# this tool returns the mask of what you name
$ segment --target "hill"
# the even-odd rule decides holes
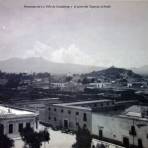
[[[0,70],[6,72],[12,72],[16,73],[25,72],[29,73],[34,72],[47,72],[57,74],[65,74],[70,72],[71,73],[88,73],[95,70],[99,70],[103,69],[102,67],[92,66],[81,65],[73,64],[57,63],[51,62],[42,58],[34,57],[36,58],[19,59],[21,58],[13,58],[6,60],[0,61]]]
[[[86,76],[95,77],[97,77],[99,79],[105,79],[110,81],[113,80],[121,79],[132,80],[137,80],[135,79],[140,80],[144,78],[140,75],[135,73],[131,70],[129,70],[122,68],[111,67],[100,71],[94,71],[90,73],[86,74]]]

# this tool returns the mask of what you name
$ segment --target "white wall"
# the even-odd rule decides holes
[[[1,125],[2,123],[4,127],[4,134],[5,134],[12,137],[13,138],[14,137],[18,137],[19,135],[19,123],[23,123],[23,127],[26,127],[26,123],[30,123],[30,125],[35,131],[36,129],[36,118],[34,117],[29,117],[25,118],[21,117],[22,118],[16,118],[4,119],[1,121]],[[11,134],[9,134],[9,124],[12,124],[13,126],[13,133]]]
[[[64,120],[68,120],[69,124],[69,129],[76,130],[77,128],[76,123],[77,121],[82,128],[85,123],[87,127],[91,132],[91,122],[92,118],[91,115],[91,111],[87,110],[83,110],[74,108],[69,108],[62,106],[64,107],[56,106],[50,106],[51,109],[50,110],[48,114],[48,117],[49,115],[51,119],[47,121],[49,122],[48,123],[54,126],[62,126],[63,128]],[[87,121],[83,121],[83,114],[86,113],[87,117]],[[79,112],[79,115],[76,115],[76,112]],[[71,112],[69,115],[68,111],[72,111]],[[56,116],[56,121],[54,121],[54,119]],[[56,107],[56,113],[54,110]],[[63,114],[61,111],[63,108]]]
[[[97,114],[93,113],[92,116],[92,134],[97,135],[99,135],[99,128],[102,127],[103,132],[103,136],[107,138],[112,139],[123,142],[123,137],[125,137],[129,138],[130,144],[133,144],[133,135],[132,137],[129,133],[129,129],[130,131],[132,124],[133,126],[133,121],[132,119],[117,117],[113,116],[109,116],[101,114]],[[145,121],[135,120],[134,123],[137,135],[134,138],[134,142],[137,146],[138,144],[138,138],[142,139],[142,141],[144,148],[147,148],[148,144],[148,121]],[[136,125],[140,125],[139,124],[147,125],[140,128]]]

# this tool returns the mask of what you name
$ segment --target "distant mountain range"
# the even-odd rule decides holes
[[[34,57],[36,58],[19,59],[21,58],[13,58],[6,60],[0,61],[0,70],[6,72],[16,72],[14,73],[24,72],[28,73],[35,72],[47,72],[51,73],[56,74],[77,73],[87,73],[96,70],[101,70],[104,68],[95,66],[89,66],[74,64],[61,63],[57,63],[51,62],[42,58],[38,58]]]
[[[143,66],[138,68],[132,68],[132,70],[136,73],[144,75],[148,75],[148,65]]]
[[[24,72],[30,73],[33,72],[47,72],[55,74],[59,74],[74,73],[89,73],[93,71],[99,71],[105,69],[105,67],[94,66],[73,64],[61,63],[57,63],[51,62],[42,58],[35,57],[33,58],[22,59],[20,58],[13,58],[6,60],[0,61],[0,70],[6,72],[17,72],[15,73]],[[136,68],[132,68],[130,69],[134,71],[133,72],[140,74],[147,74],[148,76],[148,66],[142,66],[144,67]]]

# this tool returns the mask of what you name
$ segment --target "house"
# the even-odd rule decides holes
[[[87,127],[91,132],[92,124],[91,126],[92,120],[92,110],[94,110],[99,107],[103,109],[112,107],[115,101],[103,99],[105,100],[96,100],[77,102],[67,103],[55,104],[49,105],[48,112],[46,119],[46,123],[47,123],[53,127],[59,128],[62,129],[77,130],[78,126],[83,127]]]
[[[148,142],[148,107],[133,105],[135,101],[133,100],[116,102],[112,100],[102,99],[104,100],[96,100],[76,102],[55,104],[49,105],[48,112],[46,116],[46,123],[55,128],[60,129],[66,129],[74,131],[78,130],[78,126],[88,128],[92,135],[93,135],[99,139],[103,140],[123,146],[128,148],[133,145],[137,146],[139,148],[147,148]]]
[[[45,123],[45,119],[47,118],[45,118],[48,111],[48,108],[50,104],[61,103],[61,100],[58,98],[44,98],[44,99],[28,100],[17,101],[15,102],[17,106],[19,106],[21,108],[32,110],[34,110],[38,112],[39,112],[39,122],[43,122],[44,121]]]
[[[8,80],[4,78],[0,78],[0,86],[3,86],[7,84]]]
[[[9,107],[1,105],[0,106],[0,133],[5,134],[13,138],[19,136],[19,132],[25,127],[27,126],[31,127],[35,130],[38,129],[38,115],[40,114],[31,111],[19,109]]]
[[[96,136],[98,136],[99,139],[109,141],[113,143],[117,143],[124,146],[129,148],[130,146],[134,145],[138,147],[139,148],[147,148],[148,144],[148,107],[146,107],[134,105],[130,107],[124,111],[118,112],[120,111],[101,112],[93,112],[92,115],[92,134]]]

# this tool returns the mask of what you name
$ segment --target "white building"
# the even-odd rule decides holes
[[[46,115],[46,119],[44,121],[50,125],[51,126],[56,128],[61,129],[77,130],[78,124],[80,127],[84,127],[84,126],[88,128],[92,134],[99,138],[109,142],[118,144],[122,146],[129,147],[132,145],[138,146],[136,147],[141,148],[147,148],[148,144],[148,107],[138,106],[134,105],[130,107],[126,106],[132,101],[127,101],[115,102],[111,100],[107,100],[106,99],[102,100],[99,100],[87,101],[67,103],[49,105],[48,112]],[[126,108],[128,109],[123,109]]]
[[[13,138],[14,137],[20,136],[19,135],[19,131],[23,128],[27,126],[29,126],[33,128],[33,129],[37,129],[38,127],[38,113],[33,112],[19,109],[11,108],[3,106],[0,105],[0,133],[6,134],[7,135]]]
[[[61,100],[58,98],[44,98],[44,99],[28,100],[16,101],[16,105],[20,107],[21,108],[27,109],[34,110],[38,112],[39,112],[39,122],[43,122],[43,121],[45,122],[48,110],[48,108],[50,104],[61,103]]]
[[[114,105],[114,101],[108,100],[95,100],[91,101],[87,101],[77,102],[68,103],[56,104],[50,105],[48,109],[48,113],[44,122],[47,123],[52,126],[55,127],[62,129],[62,128],[67,129],[73,130],[77,130],[77,128],[78,126],[83,127],[85,126],[86,127],[91,131],[92,125],[92,110],[94,110],[99,107],[103,109],[111,107]]]
[[[127,147],[128,147],[131,145],[135,145],[139,148],[147,148],[148,144],[148,117],[147,119],[148,113],[148,107],[134,106],[133,106],[129,108],[122,113],[116,112],[112,112],[92,113],[92,133],[93,135],[97,135],[100,139],[109,140],[107,141],[118,143]],[[146,110],[147,107],[147,112]]]

